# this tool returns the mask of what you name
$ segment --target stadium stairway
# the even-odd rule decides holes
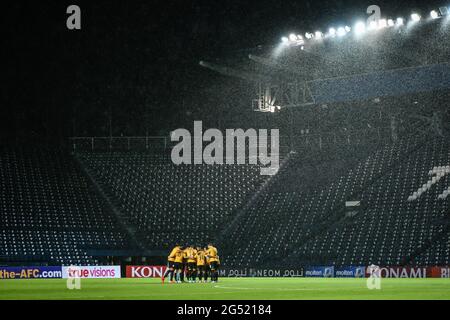
[[[242,216],[234,229],[229,229],[224,242],[221,246],[227,248],[224,260],[225,264],[236,266],[253,266],[272,261],[277,264],[285,257],[288,246],[291,240],[287,238],[290,233],[295,233],[297,226],[298,211],[314,199],[313,191],[326,186],[335,179],[337,175],[355,165],[359,159],[364,158],[378,142],[374,141],[374,145],[364,143],[359,146],[351,145],[340,145],[330,144],[328,148],[322,150],[306,149],[300,150],[292,156],[289,163],[282,168],[276,176],[272,179],[271,184],[259,198],[259,202],[255,202]],[[333,166],[336,170],[330,170]],[[247,261],[242,257],[248,257]]]
[[[105,192],[97,182],[92,176],[88,169],[82,163],[75,153],[73,153],[74,158],[79,166],[80,170],[84,173],[86,177],[92,184],[96,190],[99,195],[105,200],[105,205],[108,207],[109,211],[113,213],[125,231],[127,232],[128,236],[132,243],[132,247],[136,248],[137,251],[144,252],[145,248],[142,244],[143,242],[136,230],[128,221],[127,217],[123,215],[120,211],[116,209],[116,205],[111,202],[112,197],[108,196]]]
[[[229,250],[233,250],[233,245],[229,248],[226,247],[226,242],[225,240],[228,235],[229,231],[235,228],[250,207],[259,201],[260,195],[264,193],[271,185],[274,181],[277,174],[269,177],[264,181],[259,188],[251,197],[248,201],[243,204],[243,205],[238,211],[231,222],[225,226],[219,235],[215,240],[215,243],[223,245],[220,248],[225,251]],[[279,170],[283,170],[284,167],[287,166],[291,158],[295,152],[291,150],[283,159],[280,164]]]
[[[78,157],[126,220],[128,224],[136,228],[136,236],[147,250],[167,250],[177,242],[183,244],[202,245],[215,239],[225,225],[231,222],[238,211],[263,183],[266,177],[260,175],[259,165],[174,165],[167,154],[129,151],[131,152],[77,152]]]

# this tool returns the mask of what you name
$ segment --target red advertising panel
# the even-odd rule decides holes
[[[167,266],[127,266],[126,269],[126,277],[129,278],[161,278],[166,270]]]
[[[450,278],[450,267],[433,267],[428,269],[430,270],[429,275],[429,276],[433,278]]]

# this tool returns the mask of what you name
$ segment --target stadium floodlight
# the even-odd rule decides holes
[[[396,24],[395,23],[393,19],[388,19],[387,23],[389,27],[392,27]]]
[[[290,40],[286,37],[282,37],[281,40],[283,43],[286,43]]]
[[[404,25],[404,19],[400,17],[396,19],[396,24],[397,26],[401,26]]]
[[[430,13],[430,17],[433,19],[437,19],[439,17],[439,13],[435,10],[432,10]]]
[[[292,34],[289,35],[289,40],[293,42],[297,41],[297,36],[296,35],[292,33]]]
[[[334,37],[336,34],[336,29],[332,28],[330,28],[329,31],[330,36]]]
[[[313,38],[313,34],[308,32],[306,32],[305,35],[306,38],[309,39]]]
[[[337,30],[337,35],[341,37],[346,35],[346,31],[344,27],[339,27]]]
[[[413,13],[412,15],[411,13],[411,18],[413,22],[417,22],[421,20],[421,16],[419,14],[415,13]]]
[[[321,31],[316,31],[315,34],[315,38],[317,39],[321,39],[323,35]]]
[[[370,21],[368,29],[370,30],[374,30],[377,29],[378,25],[377,21],[373,20],[371,21]]]
[[[380,29],[388,27],[387,26],[387,20],[385,19],[380,19],[378,23],[378,26]]]
[[[351,30],[351,27],[347,26],[345,26],[345,30],[348,34]]]
[[[355,24],[354,29],[356,34],[359,35],[365,32],[366,30],[366,25],[365,23],[360,21]]]

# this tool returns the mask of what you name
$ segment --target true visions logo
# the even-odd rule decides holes
[[[171,141],[179,143],[173,147],[171,155],[172,162],[177,165],[184,164],[205,164],[209,165],[218,164],[246,164],[248,159],[248,164],[260,164],[265,167],[260,168],[261,175],[272,175],[276,174],[279,168],[279,129],[270,129],[270,150],[268,144],[269,135],[267,129],[249,129],[245,131],[242,129],[226,129],[225,134],[217,129],[209,129],[203,132],[202,121],[195,121],[193,137],[187,129],[177,129],[171,132]],[[209,143],[203,148],[204,142]],[[247,156],[247,146],[248,148],[248,158]]]
[[[82,278],[80,279],[87,278],[120,278],[121,272],[120,266],[68,266],[66,267],[62,267],[63,278]]]
[[[438,166],[429,171],[429,176],[432,176],[431,180],[430,180],[407,198],[408,201],[414,201],[418,199],[434,185],[440,182],[445,176],[450,174],[450,165],[445,166]],[[445,200],[450,194],[450,185],[449,187],[443,191],[443,193],[438,196],[438,199]]]

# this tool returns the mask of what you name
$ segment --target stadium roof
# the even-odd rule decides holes
[[[226,66],[203,61],[199,64],[225,75],[237,77],[269,86],[288,86],[293,83],[303,86],[303,93],[307,92],[309,98],[302,103],[322,103],[354,100],[450,88],[450,69],[448,63],[450,59],[449,44],[450,15],[437,18],[422,18],[418,21],[404,19],[401,24],[392,19],[381,19],[378,23],[384,26],[357,30],[358,26],[337,28],[325,34],[319,33],[316,38],[310,32],[307,39],[300,35],[291,35],[291,40],[287,37],[277,45],[266,49],[260,48],[250,53],[246,60],[240,60],[236,65]],[[295,106],[299,104],[284,100],[281,94],[277,102],[283,106]]]

